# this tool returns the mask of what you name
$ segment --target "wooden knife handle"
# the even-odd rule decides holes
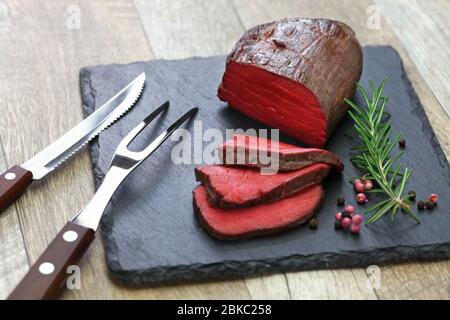
[[[64,286],[67,275],[67,269],[69,266],[76,265],[87,249],[95,237],[95,231],[71,222],[68,222],[53,240],[37,261],[9,296],[7,300],[33,300],[52,299],[56,298],[60,290]]]
[[[7,208],[9,205],[21,195],[22,195],[31,182],[32,180],[32,172],[28,171],[17,165],[15,165],[5,172],[0,176],[0,212]]]

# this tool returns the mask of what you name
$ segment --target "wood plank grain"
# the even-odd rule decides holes
[[[322,17],[340,20],[350,25],[363,45],[368,44],[387,44],[392,46],[400,53],[406,69],[415,89],[419,96],[431,123],[446,154],[448,159],[450,158],[450,131],[449,126],[450,122],[446,117],[442,117],[443,109],[420,75],[404,48],[381,15],[380,29],[368,28],[368,19],[373,12],[373,3],[367,0],[361,1],[346,0],[342,1],[297,1],[293,2],[260,0],[249,3],[243,0],[233,0],[234,6],[246,28],[249,28],[257,24],[286,17]],[[296,283],[300,283],[309,288],[313,288],[317,290],[308,290],[300,292],[300,296],[304,298],[312,297],[321,298],[344,296],[352,298],[363,296],[372,298],[374,293],[367,293],[366,288],[359,285],[343,288],[332,284],[345,282],[348,277],[348,270],[327,270],[316,272],[317,277],[311,277],[303,273],[288,274],[288,283],[293,297],[296,297]],[[381,291],[376,293],[382,298],[388,298],[393,297],[396,291],[401,292],[404,284],[401,278],[394,276],[399,272],[403,272],[403,268],[400,264],[395,270],[390,267],[382,267],[382,274],[391,280],[385,281]],[[423,265],[437,268],[443,274],[448,274],[449,262],[437,263],[431,262]],[[412,268],[404,267],[409,272],[414,271],[420,277],[424,277],[424,270],[416,263]],[[427,283],[416,283],[416,294],[427,291]],[[351,271],[356,279],[364,279],[364,270],[360,269]],[[441,285],[444,289],[449,286],[450,281],[447,277]],[[326,285],[317,279],[335,279]],[[330,288],[331,283],[330,293],[324,288]],[[295,281],[298,277],[302,281]],[[438,286],[434,282],[434,287]]]
[[[404,264],[387,266],[381,268],[380,287],[376,290],[381,299],[450,299],[450,265],[449,261],[440,261],[438,262],[409,262]]]
[[[230,2],[224,0],[209,2],[200,0],[174,1],[169,2],[161,0],[148,1],[142,0],[134,0],[136,6],[156,58],[169,59],[180,59],[192,56],[204,56],[226,54],[230,51],[235,42],[244,31],[243,27]],[[290,297],[284,275],[245,278],[246,289],[240,288],[241,292],[232,292],[230,297],[241,296],[247,294],[247,289],[251,297],[255,299],[273,299],[281,297],[285,298]],[[162,24],[166,27],[161,28]]]
[[[254,278],[245,278],[245,282],[250,294],[252,299],[263,300],[270,299],[281,300],[292,299],[291,293],[289,289],[287,279],[285,274],[275,274],[273,275],[256,277]]]
[[[179,59],[194,56],[208,56],[227,53],[234,44],[237,38],[242,34],[243,30],[233,9],[228,1],[220,0],[214,2],[201,0],[172,1],[156,0],[147,1],[143,0],[134,0],[148,38],[156,57],[167,59]]]
[[[136,287],[131,288],[129,287],[121,291],[123,298],[128,299],[146,299],[151,298],[172,300],[177,299],[249,299],[250,296],[245,284],[242,280],[236,279],[238,280],[196,283],[192,284],[185,284],[147,288],[143,287],[140,288]],[[150,291],[153,295],[148,295]]]
[[[356,300],[368,299],[373,300],[378,298],[370,283],[368,286],[368,279],[364,270],[360,269],[345,269],[341,270],[311,271],[292,273],[287,274],[288,283],[291,293],[293,299],[298,299],[302,300],[309,299]]]
[[[23,239],[16,206],[12,205],[0,214],[0,237],[1,241],[0,260],[0,299],[5,299],[9,293],[26,272],[29,266],[27,256],[24,239]],[[7,166],[0,139],[0,173],[7,169]]]
[[[401,0],[397,1],[375,0],[374,3],[379,6],[382,13],[402,44],[408,52],[423,78],[432,90],[448,115],[450,117],[450,90],[448,90],[448,84],[450,81],[450,51],[447,49],[450,44],[450,2],[445,0],[422,1],[416,0]]]
[[[5,2],[8,9],[9,28],[3,34],[0,68],[4,80],[0,89],[2,100],[2,116],[0,120],[0,131],[8,163],[21,163],[83,119],[79,94],[78,71],[81,66],[102,63],[116,63],[147,59],[151,57],[145,38],[141,30],[138,18],[131,19],[119,17],[127,8],[113,8],[100,1],[12,1]],[[31,263],[35,260],[66,220],[87,202],[94,192],[89,153],[85,151],[71,162],[53,174],[51,178],[35,184],[17,203],[24,236]],[[82,290],[74,290],[66,295],[72,298],[100,297],[103,292],[111,292],[107,274],[96,275],[93,271],[103,264],[103,256],[97,253],[100,247],[97,241],[88,260],[84,259],[87,268],[82,268]],[[79,9],[80,27],[73,30],[70,18],[75,18]],[[18,279],[15,275],[8,282],[7,289],[11,288],[10,281]],[[131,5],[128,10],[133,13],[135,8]],[[17,268],[22,275],[24,266]],[[2,297],[8,293],[2,290]]]
[[[21,163],[82,119],[78,90],[78,69],[82,66],[103,63],[121,63],[148,59],[154,56],[170,58],[228,53],[243,31],[242,24],[247,28],[255,24],[288,16],[316,16],[340,19],[350,24],[364,44],[391,44],[400,52],[409,75],[448,158],[450,158],[450,132],[448,119],[442,116],[444,111],[436,97],[444,104],[448,90],[436,88],[436,81],[429,82],[436,95],[429,88],[421,76],[433,71],[421,69],[425,55],[430,39],[418,48],[404,43],[408,50],[408,54],[385,21],[381,21],[381,30],[367,29],[367,8],[372,4],[369,0],[359,1],[234,1],[232,8],[224,0],[213,4],[206,1],[135,1],[148,37],[147,41],[132,2],[127,0],[111,1],[52,0],[44,2],[40,1],[9,0],[4,2],[8,15],[5,23],[0,26],[0,34],[3,39],[0,54],[0,71],[6,81],[0,82],[0,93],[2,97],[0,133],[4,146],[7,164]],[[35,260],[68,217],[87,202],[93,192],[93,184],[88,153],[86,151],[54,174],[51,179],[35,184],[17,205],[31,262]],[[129,298],[235,298],[288,296],[288,289],[283,275],[252,279],[221,282],[151,288],[133,288],[125,287],[109,279],[101,243],[97,240],[81,264],[82,274],[81,290],[65,291],[64,298],[102,298],[106,299]],[[382,298],[437,298],[448,297],[450,261],[419,263],[382,267],[382,286],[376,293]],[[374,292],[367,292],[362,282],[364,269],[352,270],[335,270],[294,273],[287,275],[292,298],[358,297],[373,298]],[[0,218],[0,237],[7,240],[0,253],[0,297],[5,297],[28,268],[25,248],[21,243],[19,219],[11,207]],[[442,24],[448,4],[443,1],[433,2],[436,25],[430,22],[425,30],[448,33],[447,29],[435,31]],[[81,9],[81,29],[67,29],[68,19],[77,7]],[[350,284],[341,284],[350,278],[359,280]],[[0,168],[6,168],[6,164],[0,162]],[[236,10],[239,15],[231,15]]]

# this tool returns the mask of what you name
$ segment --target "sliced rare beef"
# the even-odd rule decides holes
[[[329,151],[315,148],[304,148],[279,142],[274,142],[271,140],[248,135],[239,135],[235,134],[230,140],[219,146],[219,156],[223,164],[230,165],[242,165],[254,167],[267,167],[271,166],[270,159],[278,159],[278,170],[283,171],[297,170],[315,163],[325,163],[339,170],[343,170],[344,166],[341,160],[335,155]]]
[[[313,147],[323,147],[337,124],[347,110],[344,98],[354,96],[355,86],[360,77],[362,69],[362,49],[353,32],[346,24],[332,20],[291,18],[259,25],[247,31],[237,43],[227,59],[226,69],[218,93],[220,99],[229,103],[230,107],[283,132]]]
[[[321,163],[317,163],[299,170],[287,172],[283,172],[273,175],[262,175],[260,171],[253,168],[239,167],[234,167],[219,165],[211,165],[196,167],[195,172],[196,178],[206,187],[208,194],[208,201],[213,207],[226,208],[243,207],[280,200],[308,187],[319,183],[326,177],[330,169],[328,165]]]
[[[194,209],[201,226],[212,236],[218,239],[225,240],[235,240],[246,239],[258,236],[277,233],[297,226],[304,223],[310,219],[320,207],[323,201],[324,193],[320,184],[308,188],[290,197],[274,202],[244,208],[226,209],[216,208],[210,205],[207,199],[208,192],[205,187],[201,185],[194,189],[193,193],[194,201]]]

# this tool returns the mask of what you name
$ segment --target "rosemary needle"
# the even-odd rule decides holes
[[[400,135],[397,135],[394,139],[390,139],[392,130],[390,118],[385,111],[385,107],[388,100],[387,96],[382,96],[383,89],[387,80],[385,79],[381,83],[376,90],[372,81],[370,84],[370,89],[372,96],[370,99],[365,89],[359,84],[356,85],[363,98],[365,106],[359,106],[350,100],[345,98],[346,103],[350,105],[351,109],[349,113],[354,122],[354,128],[361,143],[360,145],[351,149],[359,152],[351,158],[352,163],[359,169],[365,172],[365,177],[377,182],[378,188],[372,189],[370,193],[377,193],[385,196],[385,198],[371,207],[363,212],[370,215],[367,224],[375,222],[385,215],[390,215],[392,220],[400,209],[406,213],[418,223],[420,222],[416,215],[412,212],[408,195],[404,195],[405,186],[412,172],[409,168],[402,169],[398,161],[403,154],[403,151],[393,156],[391,150],[397,145]]]

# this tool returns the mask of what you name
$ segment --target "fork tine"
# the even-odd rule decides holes
[[[170,104],[170,102],[168,101],[166,101],[153,112],[146,117],[142,122],[146,124],[147,125],[160,113],[163,111],[165,111],[169,108]]]
[[[150,124],[152,120],[156,118],[160,113],[167,111],[170,105],[169,101],[167,101],[164,103],[151,113],[142,121],[125,136],[119,144],[116,151],[120,153],[123,150],[127,149],[127,147],[136,137],[144,128]]]
[[[194,107],[188,111],[179,118],[173,123],[162,133],[156,138],[143,150],[139,152],[134,152],[128,151],[129,153],[133,153],[139,161],[143,161],[157,149],[171,134],[187,120],[196,114],[198,110],[198,107]]]
[[[171,125],[166,129],[167,134],[169,134],[169,135],[183,123],[188,119],[190,118],[198,112],[198,107],[195,107],[191,109],[184,114]]]

